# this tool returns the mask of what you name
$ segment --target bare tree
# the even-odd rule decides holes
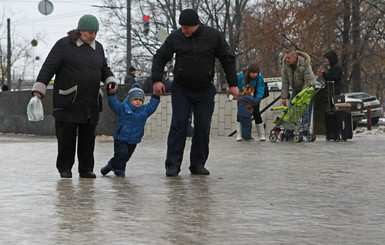
[[[179,13],[186,8],[192,8],[198,11],[202,22],[219,30],[229,41],[230,47],[232,51],[237,52],[240,40],[241,27],[243,23],[242,18],[248,0],[225,0],[148,0],[144,1],[132,1],[132,18],[131,22],[132,46],[133,54],[132,62],[137,68],[141,74],[148,75],[150,70],[152,58],[156,51],[163,43],[155,36],[161,32],[169,33],[174,30],[178,29],[178,23]],[[125,6],[125,1],[121,0],[105,0],[104,3],[109,6],[118,8],[107,8],[108,15],[101,21],[104,25],[109,27],[107,31],[112,34],[108,34],[107,43],[114,43],[106,47],[108,54],[113,57],[111,65],[115,71],[123,73],[125,56],[124,58],[125,37],[123,34],[126,27],[125,8],[119,8]],[[146,36],[143,31],[143,16],[150,15],[150,30]],[[218,75],[219,79],[218,88],[225,86],[224,76]],[[218,64],[218,70],[221,70]]]

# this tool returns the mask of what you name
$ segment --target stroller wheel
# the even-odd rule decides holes
[[[299,143],[297,142],[301,142],[300,135],[294,135],[294,139],[293,137],[294,142]]]
[[[306,138],[308,142],[312,142],[315,141],[316,137],[316,135],[314,134],[308,134],[306,137]]]
[[[275,142],[277,139],[278,138],[276,134],[272,133],[274,134],[270,134],[269,136],[269,140],[272,142]]]

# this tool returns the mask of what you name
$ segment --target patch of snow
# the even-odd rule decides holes
[[[385,126],[379,126],[378,128],[371,130],[366,130],[368,129],[364,127],[358,128],[355,130],[355,134],[373,135],[384,135],[385,133]]]

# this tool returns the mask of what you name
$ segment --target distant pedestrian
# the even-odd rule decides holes
[[[160,96],[152,95],[150,102],[147,104],[143,105],[145,98],[144,90],[140,89],[138,84],[133,84],[132,88],[123,102],[119,102],[115,94],[117,89],[110,89],[108,93],[108,102],[111,109],[113,111],[118,115],[118,121],[115,128],[114,139],[114,156],[109,160],[108,164],[101,169],[101,174],[106,175],[112,170],[117,177],[125,177],[126,168],[126,164],[133,154],[138,143],[140,143],[144,133],[144,129],[147,118],[151,116],[156,110],[160,102]]]
[[[265,141],[264,127],[259,108],[260,108],[260,102],[263,98],[265,87],[264,79],[260,71],[258,64],[251,64],[243,71],[238,75],[238,87],[240,92],[238,100],[237,135],[237,141],[241,141],[244,140],[249,141],[253,141],[253,138],[251,136],[252,124],[251,117],[254,117],[258,135],[261,141]],[[244,90],[248,86],[252,86],[252,93],[248,93]],[[249,117],[249,112],[246,107],[248,106],[253,106],[253,108],[247,108],[252,112]],[[240,95],[244,93],[244,97]],[[249,96],[253,98],[247,97]]]
[[[156,95],[162,95],[165,91],[165,86],[161,81],[164,68],[168,61],[172,59],[175,53],[176,60],[174,70],[174,80],[171,86],[172,119],[167,142],[167,154],[165,164],[167,176],[177,176],[180,172],[186,140],[190,114],[192,109],[194,114],[194,132],[192,140],[190,158],[190,174],[205,175],[211,174],[205,167],[206,162],[209,154],[209,144],[211,120],[214,109],[214,97],[217,92],[213,83],[215,63],[215,57],[221,62],[229,86],[228,95],[232,93],[236,100],[238,95],[237,77],[235,67],[235,56],[230,50],[229,46],[224,38],[218,30],[207,26],[200,22],[199,17],[196,11],[192,9],[185,9],[180,13],[179,22],[181,28],[171,33],[167,38],[163,44],[157,51],[153,58],[152,73],[153,88]]]
[[[76,140],[77,138],[77,153],[79,165],[78,170],[80,177],[87,178],[97,178],[93,172],[94,164],[95,129],[99,119],[99,113],[102,108],[102,100],[100,86],[101,81],[109,87],[117,82],[106,62],[103,46],[99,42],[95,40],[99,27],[98,19],[92,15],[84,15],[79,20],[77,29],[68,32],[68,36],[60,39],[54,46],[48,55],[39,73],[36,81],[32,89],[32,94],[41,98],[46,94],[46,87],[49,83],[54,75],[56,75],[53,90],[53,115],[55,119],[55,125],[56,135],[58,142],[58,153],[56,165],[61,177],[64,178],[72,178],[72,174],[71,170],[74,164],[76,148]]]
[[[129,69],[129,73],[127,75],[124,80],[124,84],[128,85],[132,85],[131,86],[135,83],[136,83],[135,76],[136,78],[136,68],[132,66]]]
[[[8,91],[9,90],[8,86],[4,84],[3,86],[2,84],[2,91]]]
[[[342,70],[341,66],[338,62],[338,58],[336,52],[334,51],[330,51],[324,54],[325,60],[328,66],[329,66],[329,70],[328,68],[322,66],[318,71],[321,72],[323,77],[326,82],[329,81],[334,81],[335,96],[336,95],[340,95],[342,91],[341,78],[342,80]]]

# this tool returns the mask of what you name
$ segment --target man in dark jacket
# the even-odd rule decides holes
[[[78,170],[80,177],[87,178],[94,178],[97,176],[93,173],[94,163],[95,128],[98,122],[101,105],[102,93],[100,89],[100,81],[104,82],[109,88],[111,83],[116,84],[117,80],[113,75],[106,63],[103,46],[99,42],[95,41],[96,35],[99,28],[98,20],[92,15],[85,15],[78,21],[78,28],[69,32],[67,37],[60,39],[53,47],[43,65],[38,75],[37,80],[32,89],[32,94],[41,98],[45,96],[46,87],[56,73],[53,91],[53,114],[55,121],[56,136],[58,141],[58,145],[57,168],[62,178],[71,178],[72,174],[71,170],[74,162],[76,147],[76,136],[78,136],[78,145],[77,149],[79,166]]]
[[[330,51],[324,54],[325,60],[330,67],[327,71],[324,67],[322,67],[318,70],[323,73],[322,74],[322,75],[325,81],[334,81],[335,94],[339,96],[342,91],[341,84],[342,71],[341,66],[338,62],[338,58],[336,52],[334,51]]]
[[[136,68],[132,66],[129,69],[129,75],[128,73],[124,80],[124,84],[128,85],[132,85],[131,86],[135,83],[136,83],[135,79],[136,75]]]
[[[186,9],[181,12],[179,19],[180,29],[171,33],[167,38],[164,43],[157,51],[153,58],[152,77],[154,94],[159,95],[165,93],[165,86],[161,81],[164,68],[167,62],[173,58],[174,52],[176,55],[176,60],[174,70],[174,80],[170,89],[172,102],[172,119],[168,139],[167,154],[165,164],[167,176],[176,176],[179,174],[182,161],[186,138],[189,118],[192,108],[194,112],[194,125],[195,129],[192,141],[190,157],[190,171],[192,174],[207,175],[211,173],[204,167],[209,154],[209,140],[211,119],[214,109],[214,98],[216,91],[213,81],[214,73],[215,58],[219,59],[226,74],[226,78],[229,86],[228,95],[233,94],[235,100],[238,96],[237,77],[235,66],[235,56],[230,50],[226,41],[219,31],[202,24],[196,11],[192,9]]]

